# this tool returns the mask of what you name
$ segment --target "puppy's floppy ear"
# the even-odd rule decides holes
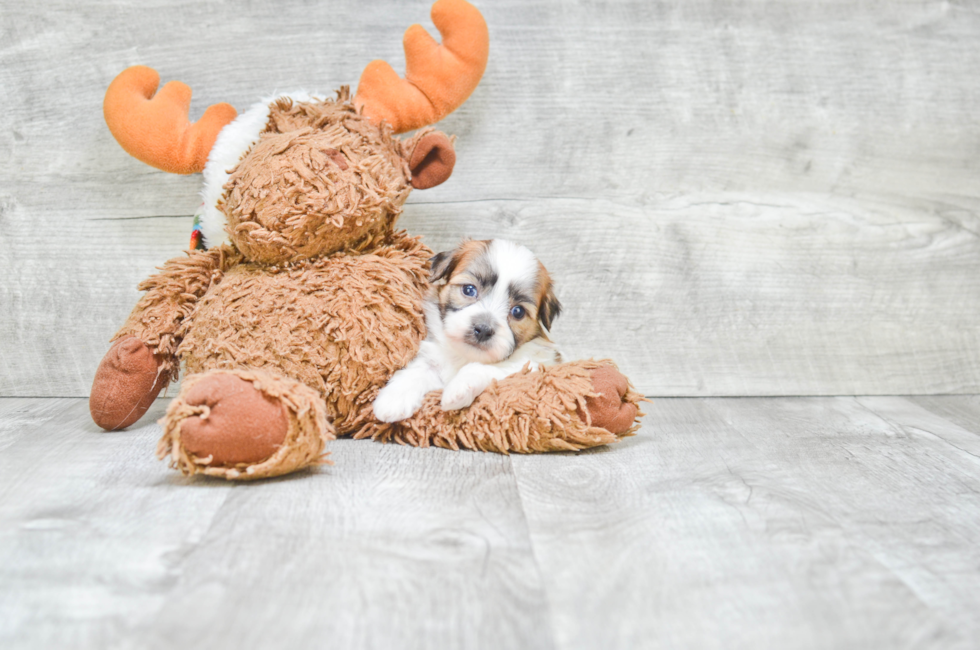
[[[459,261],[457,250],[452,250],[438,253],[430,259],[431,266],[429,278],[430,283],[434,283],[446,278],[452,273]]]
[[[562,307],[554,292],[553,286],[549,282],[548,287],[543,297],[538,309],[538,320],[543,325],[546,330],[550,330],[553,322],[561,313]]]

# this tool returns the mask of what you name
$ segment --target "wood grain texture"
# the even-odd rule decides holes
[[[786,398],[778,399],[662,399],[650,404],[643,433],[623,444],[587,453],[513,459],[537,559],[544,577],[557,644],[563,648],[972,648],[980,642],[977,538],[980,533],[980,475],[976,452],[962,445],[980,426],[967,431],[901,398]]]
[[[235,485],[219,480],[185,480],[152,457],[160,427],[151,423],[127,432],[103,433],[88,422],[86,400],[0,400],[0,646],[7,648],[205,647],[212,648],[488,648],[553,648],[545,613],[545,602],[509,460],[505,456],[412,449],[360,441],[340,441],[331,445],[335,466],[253,485]],[[150,415],[163,415],[159,401]]]
[[[565,310],[552,331],[571,357],[613,357],[644,394],[700,395],[941,393],[980,390],[980,365],[970,351],[980,349],[977,315],[980,303],[980,239],[943,218],[900,205],[812,195],[743,196],[687,195],[647,206],[578,199],[410,205],[400,224],[413,232],[430,231],[427,240],[435,250],[450,248],[464,235],[551,242],[538,253],[552,272]],[[75,263],[64,265],[15,246],[3,253],[18,272],[6,279],[21,284],[5,314],[8,344],[0,347],[0,395],[85,394],[109,340],[139,297],[135,287],[163,258],[161,240],[177,250],[187,231],[189,217],[101,220],[88,210],[77,210],[77,219],[43,240]],[[14,242],[30,242],[32,221],[24,217]],[[127,252],[118,258],[90,254],[98,246]],[[616,225],[611,231],[597,226],[596,213]]]
[[[980,396],[926,396],[910,397],[909,401],[980,436]]]
[[[281,479],[238,485],[205,478],[183,479],[152,458],[159,427],[151,423],[126,432],[103,433],[87,422],[84,399],[0,399],[0,648],[314,648],[611,648],[784,648],[976,648],[979,642],[980,421],[955,422],[940,415],[937,405],[895,397],[829,398],[659,399],[648,405],[644,427],[634,439],[590,452],[513,457],[342,440],[331,445],[335,465]],[[954,396],[939,401],[957,417],[975,412],[977,398]],[[160,402],[149,415],[163,415]]]
[[[576,356],[614,356],[644,393],[665,395],[970,393],[980,391],[980,260],[980,83],[980,13],[969,3],[915,1],[881,4],[838,0],[805,2],[675,0],[588,2],[489,0],[479,3],[491,28],[492,49],[486,77],[469,102],[439,127],[458,136],[459,161],[450,183],[414,196],[402,224],[442,248],[461,236],[507,236],[531,245],[554,269],[567,309],[556,333]],[[270,92],[303,87],[327,92],[356,78],[369,59],[384,58],[401,70],[401,31],[412,22],[427,24],[428,2],[352,2],[208,3],[174,0],[79,3],[47,0],[3,7],[0,49],[0,396],[84,396],[108,341],[136,299],[135,283],[185,247],[201,177],[176,177],[149,168],[123,154],[102,123],[101,96],[112,77],[129,64],[148,64],[194,88],[193,118],[214,101],[229,101],[241,109]]]

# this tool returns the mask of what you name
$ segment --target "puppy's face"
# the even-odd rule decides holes
[[[550,278],[545,268],[528,249],[504,240],[465,241],[453,251],[440,253],[433,258],[430,279],[433,283],[445,335],[454,351],[467,360],[487,364],[497,363],[507,358],[521,345],[537,337],[546,337],[553,321],[560,314],[561,306],[554,294]]]

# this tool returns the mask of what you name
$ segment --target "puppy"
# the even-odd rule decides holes
[[[414,359],[403,369],[398,371],[379,393],[373,405],[374,415],[383,422],[394,422],[408,418],[419,409],[426,393],[443,388],[441,404],[443,411],[466,408],[494,380],[499,380],[530,364],[531,370],[561,362],[562,358],[557,346],[549,340],[549,329],[561,310],[548,272],[528,249],[505,240],[468,240],[452,251],[440,253],[432,258],[429,292],[424,302],[427,335]]]

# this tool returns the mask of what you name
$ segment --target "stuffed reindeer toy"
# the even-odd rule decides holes
[[[480,12],[463,0],[437,0],[431,18],[444,39],[440,45],[418,24],[405,32],[406,74],[403,80],[383,61],[372,62],[363,72],[353,100],[344,86],[332,100],[299,93],[272,97],[240,115],[229,104],[212,105],[196,123],[189,123],[190,88],[176,81],[157,91],[159,75],[146,66],[126,69],[110,84],[104,100],[105,121],[125,151],[147,164],[172,173],[205,173],[200,228],[207,247],[169,261],[138,287],[144,292],[97,370],[90,400],[92,419],[105,430],[123,429],[138,421],[183,364],[185,377],[163,420],[158,455],[186,474],[202,473],[232,479],[272,477],[325,461],[325,444],[338,435],[415,445],[503,452],[577,450],[613,442],[635,430],[639,397],[610,361],[578,361],[531,372],[529,368],[489,386],[467,409],[443,411],[437,393],[428,394],[421,409],[407,420],[388,424],[373,417],[372,402],[391,376],[412,359],[426,333],[422,305],[433,254],[418,238],[394,228],[410,190],[434,187],[449,178],[456,160],[452,140],[429,126],[460,106],[478,85],[488,57],[488,31]],[[405,140],[394,135],[414,130]]]

